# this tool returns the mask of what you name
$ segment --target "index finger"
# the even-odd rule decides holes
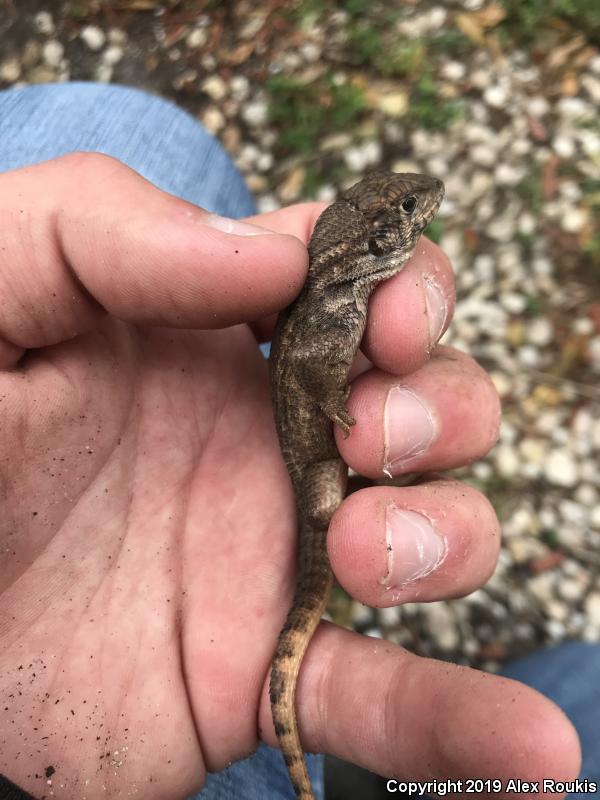
[[[23,349],[41,347],[65,341],[94,328],[107,312],[127,322],[186,328],[215,328],[254,320],[285,306],[299,292],[307,267],[306,248],[299,238],[219,217],[160,190],[125,165],[107,156],[86,153],[71,155],[30,167],[0,174],[0,367],[15,363]]]

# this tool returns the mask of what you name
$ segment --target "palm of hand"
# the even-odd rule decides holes
[[[8,511],[1,525],[8,552],[2,577],[7,611],[2,624],[8,645],[1,655],[0,677],[8,730],[19,728],[23,735],[2,741],[0,771],[42,794],[48,766],[56,796],[84,790],[87,798],[140,791],[145,798],[181,796],[197,787],[205,768],[219,768],[256,747],[258,707],[291,580],[290,513],[291,492],[275,439],[268,398],[266,365],[245,325],[217,333],[138,329],[110,320],[99,331],[28,356],[22,372],[5,374],[0,392],[11,423],[4,432],[6,452],[22,454],[2,476]],[[25,532],[16,542],[10,536],[16,529]]]

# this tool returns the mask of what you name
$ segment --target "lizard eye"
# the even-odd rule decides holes
[[[401,202],[401,206],[402,210],[408,214],[412,214],[416,208],[417,204],[417,200],[415,196],[410,196]]]

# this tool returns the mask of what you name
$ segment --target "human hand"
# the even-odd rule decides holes
[[[276,441],[269,402],[266,365],[256,348],[256,336],[267,335],[273,314],[297,295],[307,269],[306,242],[321,205],[301,204],[253,221],[278,233],[239,236],[218,229],[215,217],[159,191],[122,165],[103,156],[77,155],[0,176],[0,398],[3,422],[0,439],[1,542],[0,690],[4,712],[0,736],[0,771],[36,795],[49,794],[45,772],[51,766],[54,798],[117,797],[137,792],[147,800],[185,797],[200,785],[205,775],[254,750],[260,737],[274,744],[267,689],[270,660],[292,593],[295,525],[291,490]],[[574,777],[579,759],[576,736],[561,712],[537,694],[513,682],[413,656],[401,649],[322,624],[304,660],[297,696],[300,730],[306,747],[336,753],[384,774],[426,777]],[[492,445],[498,424],[498,402],[484,373],[466,356],[438,347],[430,360],[426,353],[449,317],[425,302],[427,281],[436,283],[449,311],[453,300],[449,265],[436,247],[424,243],[405,270],[373,295],[364,349],[377,369],[359,363],[348,410],[358,421],[348,440],[337,440],[345,460],[363,472],[440,469],[475,459]],[[490,574],[498,547],[498,528],[491,507],[479,494],[455,482],[436,480],[413,487],[367,489],[347,499],[334,517],[328,542],[333,568],[341,582],[357,598],[377,605],[454,596],[474,589]],[[415,511],[436,523],[445,554],[437,568],[412,583],[396,573],[412,552],[392,535],[393,557],[389,556],[384,515],[392,504],[389,531]],[[406,392],[387,424],[389,442],[383,447],[385,400],[396,375],[424,403],[435,428],[428,449],[408,461],[397,453],[424,450],[402,424]],[[415,406],[409,432],[422,431]]]

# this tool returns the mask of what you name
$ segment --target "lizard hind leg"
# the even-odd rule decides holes
[[[295,687],[303,656],[327,604],[332,582],[332,574],[327,559],[309,558],[300,567],[300,578],[293,604],[280,635],[272,664],[270,683],[270,697],[274,727],[287,769],[298,800],[314,800],[313,794],[299,737],[295,711]],[[303,531],[303,535],[318,537],[325,543],[326,531]]]

